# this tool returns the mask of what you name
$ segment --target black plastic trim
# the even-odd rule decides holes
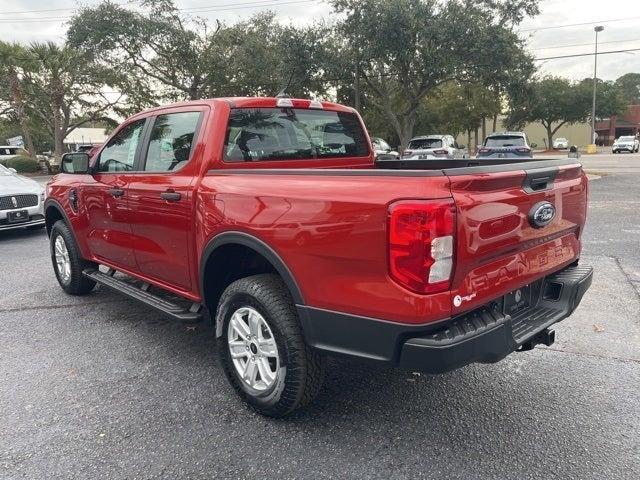
[[[553,338],[553,332],[543,333],[552,325],[571,315],[592,283],[593,267],[581,265],[571,265],[536,282],[535,295],[536,301],[529,307],[514,314],[504,313],[496,301],[453,318],[422,325],[409,325],[299,305],[297,309],[307,344],[326,352],[346,355],[431,373],[442,373],[474,362],[487,363],[496,362],[518,349],[527,350],[537,343]],[[558,300],[549,300],[542,297],[545,282],[561,284],[562,288]]]
[[[384,176],[407,177],[431,177],[444,176],[441,170],[395,170],[391,169],[387,170],[377,169],[358,169],[354,168],[344,169],[304,168],[281,168],[277,169],[271,168],[241,169],[235,169],[227,168],[225,169],[212,169],[207,172],[208,175],[243,174],[252,175],[294,175],[317,176]]]
[[[230,244],[239,244],[251,248],[264,257],[273,265],[287,286],[295,303],[303,305],[304,301],[301,291],[293,275],[285,263],[275,251],[267,244],[258,238],[242,232],[232,231],[220,233],[212,239],[211,239],[203,251],[201,258],[199,271],[200,281],[200,291],[203,296],[204,292],[204,277],[205,267],[210,256],[219,246]]]
[[[59,211],[62,216],[64,220],[70,228],[70,230],[77,244],[77,239],[75,235],[74,231],[72,227],[72,224],[64,208],[58,201],[50,197],[45,199],[43,206],[43,211],[45,220],[46,222],[46,213],[48,208],[52,207]],[[47,228],[47,234],[49,235],[49,231]]]

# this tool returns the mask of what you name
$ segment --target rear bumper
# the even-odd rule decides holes
[[[571,315],[592,283],[593,270],[590,266],[574,265],[548,276],[532,285],[531,305],[512,315],[504,313],[501,299],[454,318],[439,322],[435,325],[416,327],[300,306],[298,308],[306,340],[311,345],[324,351],[350,355],[430,373],[440,373],[455,369],[474,362],[485,363],[496,362],[518,349],[528,349],[539,343],[553,341],[553,335],[546,330],[552,325]]]

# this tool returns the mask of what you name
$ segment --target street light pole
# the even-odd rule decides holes
[[[596,104],[596,96],[597,74],[597,64],[598,42],[598,33],[604,30],[604,26],[594,26],[595,36],[595,46],[594,65],[593,88],[592,108],[591,117],[591,135],[589,143],[591,144],[595,144],[595,126]]]

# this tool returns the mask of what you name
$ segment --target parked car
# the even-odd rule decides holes
[[[502,133],[494,133],[487,136],[484,141],[482,147],[478,149],[478,153],[476,158],[512,158],[516,159],[525,158],[533,158],[532,149],[536,146],[530,143],[526,134],[522,132],[504,132]]]
[[[27,156],[28,152],[22,147],[12,146],[8,146],[0,146],[0,160],[6,160],[18,156]]]
[[[512,352],[529,350],[538,344],[552,345],[555,337],[551,326],[572,313],[591,284],[592,268],[578,263],[587,208],[587,177],[576,160],[530,161],[514,164],[488,160],[485,166],[470,166],[456,159],[438,161],[435,167],[378,169],[366,130],[357,111],[335,103],[286,98],[235,98],[191,101],[147,110],[125,120],[91,161],[87,153],[65,154],[61,173],[49,182],[45,213],[55,276],[64,292],[75,295],[88,294],[97,282],[183,322],[197,322],[211,314],[222,368],[238,395],[261,414],[278,417],[310,402],[321,387],[327,354],[335,353],[431,373],[444,372],[474,362],[496,362]]]
[[[14,169],[0,165],[0,231],[21,228],[39,228],[45,226],[44,209],[45,192],[43,188],[34,180],[18,175]]]
[[[394,157],[399,160],[400,156],[398,152],[393,150],[386,141],[381,138],[377,137],[372,137],[371,140],[374,151],[376,158],[384,154],[387,158]]]
[[[622,136],[615,140],[612,146],[612,151],[614,154],[619,152],[626,151],[631,153],[638,152],[640,148],[640,141],[634,136]]]
[[[451,135],[429,135],[427,136],[418,136],[411,139],[408,144],[406,150],[402,153],[401,158],[410,160],[417,159],[421,160],[434,159],[459,159],[467,157],[464,147],[457,145],[455,138]]]
[[[569,143],[567,139],[562,137],[559,137],[553,140],[553,148],[556,149],[568,149],[569,147]]]

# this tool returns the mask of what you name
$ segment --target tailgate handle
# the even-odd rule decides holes
[[[542,169],[526,171],[526,176],[523,184],[523,188],[526,192],[531,193],[551,189],[555,180],[559,168],[555,167],[550,169]]]

